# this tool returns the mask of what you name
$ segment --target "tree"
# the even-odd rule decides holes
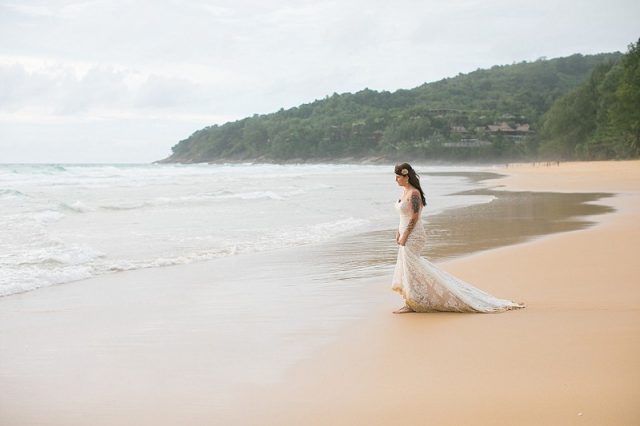
[[[615,93],[617,101],[612,108],[612,123],[618,127],[622,134],[623,139],[630,150],[631,155],[640,155],[640,38],[637,42],[629,45],[629,50],[622,60],[622,73],[620,83],[617,88]]]

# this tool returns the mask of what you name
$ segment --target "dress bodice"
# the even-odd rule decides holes
[[[400,232],[403,232],[408,224],[412,216],[413,212],[411,203],[411,199],[399,199],[395,204],[395,208],[399,214],[400,218],[399,229]],[[420,211],[418,216],[418,220],[416,224],[416,228],[422,228],[422,221],[421,217],[422,211],[422,206],[420,206]]]
[[[409,218],[412,214],[412,208],[411,204],[410,199],[397,199],[399,200],[395,203],[395,207],[401,216],[409,216]]]

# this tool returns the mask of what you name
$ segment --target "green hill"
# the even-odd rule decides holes
[[[356,93],[337,94],[289,109],[263,115],[257,115],[221,125],[213,125],[197,131],[173,147],[173,154],[161,162],[280,161],[323,161],[350,158],[379,157],[391,158],[404,157],[451,160],[487,160],[524,158],[537,155],[539,143],[538,131],[545,120],[545,114],[556,101],[587,80],[595,67],[620,62],[621,52],[593,55],[580,55],[497,66],[422,85],[413,89],[381,92],[365,89]]]
[[[540,153],[542,157],[560,159],[619,159],[640,156],[640,41],[629,46],[629,51],[618,61],[610,61],[597,65],[586,81],[559,99],[545,115],[542,120]]]

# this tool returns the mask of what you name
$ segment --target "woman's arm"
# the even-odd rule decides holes
[[[412,213],[410,220],[406,228],[398,242],[399,245],[404,246],[409,236],[413,230],[419,218],[420,213],[421,199],[420,195],[418,191],[413,191],[410,198]]]

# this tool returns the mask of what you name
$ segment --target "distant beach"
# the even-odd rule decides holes
[[[640,209],[640,162],[607,162],[599,163],[562,163],[557,166],[512,165],[508,168],[417,168],[426,184],[430,211],[426,221],[431,243],[425,254],[448,270],[495,295],[528,303],[524,311],[486,315],[442,314],[390,314],[403,302],[389,290],[390,270],[396,257],[392,232],[397,220],[391,207],[397,192],[387,170],[373,165],[354,175],[350,166],[268,166],[273,177],[243,193],[262,194],[250,212],[257,222],[243,224],[244,216],[228,229],[245,237],[264,232],[257,241],[244,240],[247,248],[258,242],[272,246],[166,266],[151,265],[0,297],[0,423],[10,425],[39,424],[333,424],[423,422],[438,424],[498,424],[495,413],[523,424],[633,424],[640,416],[636,406],[640,371],[635,360],[640,354],[640,293],[635,285],[638,267],[632,259],[640,241],[635,220]],[[148,197],[133,199],[115,223],[106,198],[79,199],[87,212],[67,213],[68,226],[82,230],[83,216],[128,226],[156,212],[171,220],[145,232],[137,236],[134,225],[115,237],[121,242],[131,240],[133,256],[142,254],[145,237],[170,238],[197,219],[210,226],[224,227],[225,222],[207,220],[221,202],[206,197],[223,196],[233,212],[253,204],[229,191],[238,187],[234,175],[249,180],[252,166],[169,166],[191,174],[176,182],[153,169],[100,171],[94,181],[72,177],[55,190],[68,195],[64,186],[108,184],[106,190],[115,195],[121,174],[136,173],[139,187],[125,186],[124,192]],[[278,241],[268,225],[287,226],[295,231]],[[202,184],[227,178],[227,188],[205,188]],[[10,187],[15,197],[32,196],[26,188]],[[80,204],[62,196],[52,199],[80,209]],[[220,238],[201,226],[192,234]],[[278,222],[280,214],[294,210],[291,220]],[[173,193],[173,199],[158,191],[166,184]],[[209,173],[217,167],[230,167],[214,177]],[[144,188],[146,179],[156,180],[158,186]],[[164,246],[170,250],[185,250],[185,246]],[[97,193],[97,187],[86,189],[88,195]]]

